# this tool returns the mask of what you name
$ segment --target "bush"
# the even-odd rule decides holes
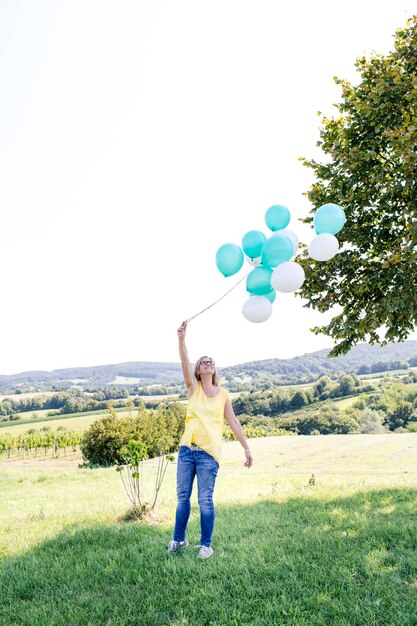
[[[277,425],[282,428],[295,431],[300,435],[321,434],[341,434],[356,433],[359,429],[358,424],[355,419],[337,411],[331,407],[325,407],[319,412],[306,414],[298,416],[278,420]]]
[[[382,419],[381,414],[376,411],[366,408],[361,410],[358,416],[358,420],[361,433],[366,434],[371,434],[382,433],[386,431],[386,430],[382,424]]]
[[[260,438],[271,436],[285,436],[297,434],[288,430],[278,428],[266,429],[261,427],[243,426],[243,431],[246,438],[257,438],[262,437]]]
[[[385,422],[388,426],[390,430],[398,432],[398,428],[402,428],[406,429],[409,424],[416,421],[416,417],[414,414],[414,407],[410,402],[404,401],[398,403],[396,407],[386,416]]]
[[[132,439],[146,446],[147,454],[151,458],[172,452],[178,445],[183,428],[185,413],[185,407],[177,402],[169,405],[160,405],[157,410],[150,410],[140,407],[135,417],[119,417],[114,408],[110,408],[110,414],[94,422],[84,436],[82,442],[81,449],[84,460],[91,464],[106,465],[124,463],[123,450]]]
[[[81,448],[83,459],[91,464],[104,465],[111,465],[124,462],[121,451],[129,442],[132,438],[132,433],[134,426],[132,423],[132,419],[119,417],[112,408],[110,414],[104,417],[95,421],[85,433],[81,444]]]

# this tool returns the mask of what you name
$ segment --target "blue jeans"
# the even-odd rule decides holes
[[[174,541],[184,541],[191,509],[190,500],[194,479],[197,474],[198,500],[200,511],[201,534],[200,545],[210,547],[215,517],[215,512],[213,502],[213,492],[219,465],[213,457],[200,449],[194,450],[182,445],[179,449],[177,472],[177,504],[174,537]]]

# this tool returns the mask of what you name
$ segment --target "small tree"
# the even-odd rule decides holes
[[[290,407],[294,409],[298,409],[304,406],[308,403],[307,400],[305,393],[302,391],[296,391],[292,397],[290,401]]]
[[[376,411],[366,408],[360,411],[358,418],[360,428],[360,432],[364,434],[374,434],[381,433],[385,432],[385,428],[382,424],[382,419],[381,414]]]
[[[333,397],[341,397],[351,395],[357,391],[355,387],[355,380],[350,374],[344,374],[339,377],[336,387],[331,391],[330,396]]]
[[[319,398],[320,400],[327,399],[330,395],[331,392],[335,386],[335,384],[328,375],[324,375],[319,377],[313,386],[314,396]]]
[[[395,430],[399,428],[406,428],[409,423],[413,422],[417,419],[414,414],[414,409],[413,405],[409,402],[403,401],[396,406],[393,411],[389,412],[384,422],[388,425],[390,430]]]
[[[141,478],[141,474],[143,470],[143,461],[148,458],[147,447],[142,441],[134,440],[130,440],[127,446],[122,449],[121,453],[124,463],[119,463],[115,470],[120,474],[123,487],[133,507],[132,511],[135,518],[141,518],[150,510],[154,510],[162,483],[169,463],[174,460],[174,456],[170,455],[159,455],[153,495],[150,502],[144,500]]]
[[[142,462],[147,456],[146,446],[142,442],[134,440],[130,440],[127,446],[121,450],[121,455],[124,462],[119,464],[116,469],[121,478],[122,484],[127,496],[132,504],[134,517],[142,518],[147,508],[141,492],[141,475],[140,470]]]

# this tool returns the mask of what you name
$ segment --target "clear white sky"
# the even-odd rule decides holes
[[[316,155],[320,110],[331,115],[340,92],[331,79],[336,75],[354,80],[354,60],[365,52],[390,50],[394,33],[415,11],[415,1],[302,0],[294,3],[268,0],[130,0],[0,0],[0,260],[1,316],[0,373],[143,360],[177,361],[176,327],[183,319],[192,316],[226,292],[246,270],[226,280],[215,267],[215,251],[225,242],[239,243],[249,229],[268,231],[263,219],[266,208],[275,203],[287,204],[292,214],[291,226],[307,244],[314,234],[296,219],[307,214],[310,205],[302,195],[311,182],[311,174],[297,159]],[[300,298],[278,295],[272,317],[265,324],[250,324],[240,313],[246,294],[243,282],[231,295],[189,324],[188,342],[191,359],[210,353],[220,366],[273,357],[285,358],[331,346],[329,339],[314,336],[308,329],[326,319],[303,308]]]

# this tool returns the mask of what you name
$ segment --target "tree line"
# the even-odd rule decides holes
[[[282,390],[278,388],[240,394],[233,402],[234,411],[238,415],[244,414],[249,416],[260,415],[271,417],[275,417],[284,413],[300,409],[319,401],[344,397],[368,391],[374,388],[362,383],[357,377],[343,373],[337,380],[333,380],[328,376],[321,376],[313,385],[311,389],[301,390]]]
[[[59,392],[51,396],[43,396],[37,395],[17,400],[7,398],[0,402],[0,421],[5,421],[21,413],[42,410],[49,410],[55,414],[67,414],[107,409],[110,400],[124,400],[118,406],[124,406],[124,401],[129,395],[128,389],[121,387],[114,387],[112,388],[100,388],[88,393],[77,389],[73,389],[69,391]]]
[[[345,375],[334,381],[327,376],[320,377],[311,390],[288,392],[285,397],[275,391],[248,393],[233,400],[234,409],[240,420],[246,437],[257,437],[291,435],[312,435],[417,431],[417,383],[413,376],[400,382],[387,381],[378,388],[369,389],[352,376]],[[136,408],[130,399],[131,416],[121,417],[110,404],[107,414],[94,422],[85,433],[66,432],[61,426],[57,431],[32,431],[17,435],[8,434],[0,436],[0,453],[7,455],[36,455],[51,449],[54,457],[63,449],[80,447],[86,464],[109,465],[123,462],[123,451],[132,439],[146,447],[146,455],[150,458],[169,454],[177,449],[183,430],[187,406],[178,402],[162,403],[150,410],[141,405]],[[343,410],[333,401],[356,393],[357,398],[349,408]],[[226,425],[224,431],[224,440],[234,439],[230,428]]]
[[[314,391],[307,394],[310,398],[315,392],[317,401],[303,407],[275,414],[256,413],[255,409],[271,410],[272,403],[263,405],[257,400],[251,405],[252,413],[240,413],[239,418],[242,424],[254,428],[262,428],[266,434],[272,434],[272,430],[277,428],[303,435],[363,433],[404,432],[417,432],[417,381],[414,373],[398,382],[389,380],[382,382],[379,388],[371,388],[371,391],[362,389],[352,404],[344,410],[336,401],[338,392],[337,385],[332,388],[329,384],[333,382],[327,377],[322,377],[317,381]]]

